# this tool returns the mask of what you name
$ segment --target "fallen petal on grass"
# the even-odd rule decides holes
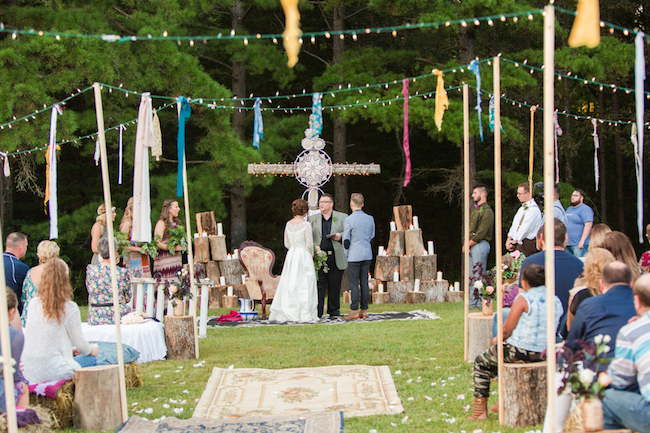
[[[409,418],[408,415],[404,417],[401,421],[402,424],[406,424],[407,423]]]

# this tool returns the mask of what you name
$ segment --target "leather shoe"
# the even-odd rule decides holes
[[[356,320],[361,318],[358,310],[351,310],[350,314],[343,316],[343,319],[346,320]]]
[[[361,319],[366,319],[367,317],[367,310],[360,310],[360,311],[359,315]]]

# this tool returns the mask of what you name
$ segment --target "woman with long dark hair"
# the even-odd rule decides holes
[[[182,224],[178,216],[180,212],[180,207],[178,201],[171,199],[166,199],[163,203],[159,219],[154,229],[154,238],[159,237],[160,239],[157,243],[159,249],[158,254],[154,262],[154,267],[153,272],[155,277],[159,275],[162,279],[177,278],[177,272],[182,269],[182,253],[183,247],[177,245],[174,249],[174,253],[169,253],[168,244],[170,237],[169,228],[176,228]]]

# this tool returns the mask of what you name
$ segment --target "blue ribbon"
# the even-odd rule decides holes
[[[315,92],[312,97],[312,113],[310,116],[310,129],[312,130],[312,134],[311,138],[318,136],[322,131],[323,124],[322,109],[322,104],[321,102],[322,96],[319,92]]]
[[[476,60],[472,60],[469,65],[469,70],[476,75],[477,99],[477,104],[475,109],[478,113],[478,120],[479,124],[480,136],[482,142],[484,141],[484,137],[482,123],[481,112],[482,114],[481,101],[481,78],[479,65]]]
[[[183,162],[185,151],[185,120],[191,116],[191,107],[188,101],[184,96],[177,97],[177,103],[180,104],[179,118],[177,142],[178,165],[177,180],[177,196],[179,197],[183,196]]]
[[[490,131],[493,132],[494,130],[494,126],[496,121],[495,118],[495,100],[494,95],[491,95],[489,102],[489,121]],[[501,122],[500,127],[501,131],[505,134],[505,130],[504,132]]]
[[[253,146],[257,148],[258,152],[260,149],[260,142],[263,138],[263,120],[261,112],[261,98],[257,97],[255,101],[253,106],[254,110],[254,121],[253,142]]]

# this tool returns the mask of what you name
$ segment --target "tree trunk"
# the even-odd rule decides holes
[[[347,144],[346,137],[346,123],[342,120],[338,118],[334,118],[333,122],[334,130],[334,138],[333,163],[346,163],[346,148]],[[347,186],[347,176],[334,176],[334,184],[335,190],[334,194],[335,208],[339,211],[347,213],[349,206],[349,198]],[[345,30],[345,2],[342,1],[334,7],[333,14],[333,31]],[[341,63],[343,54],[345,50],[345,44],[343,39],[336,37],[333,40],[333,65]]]
[[[615,147],[617,183],[617,208],[618,230],[624,233],[626,232],[625,225],[624,196],[623,177],[624,179],[623,166],[623,159],[621,147],[621,133],[619,125],[615,125],[614,143]],[[612,95],[612,109],[614,118],[618,118],[619,112],[619,106],[618,93],[614,92]]]
[[[607,213],[606,178],[605,150],[604,149],[606,140],[599,139],[599,147],[598,151],[599,165],[600,178],[599,182],[600,198],[601,203],[600,204],[601,222],[607,223],[608,217]],[[603,92],[600,92],[599,96],[600,112],[605,113],[605,104]]]

